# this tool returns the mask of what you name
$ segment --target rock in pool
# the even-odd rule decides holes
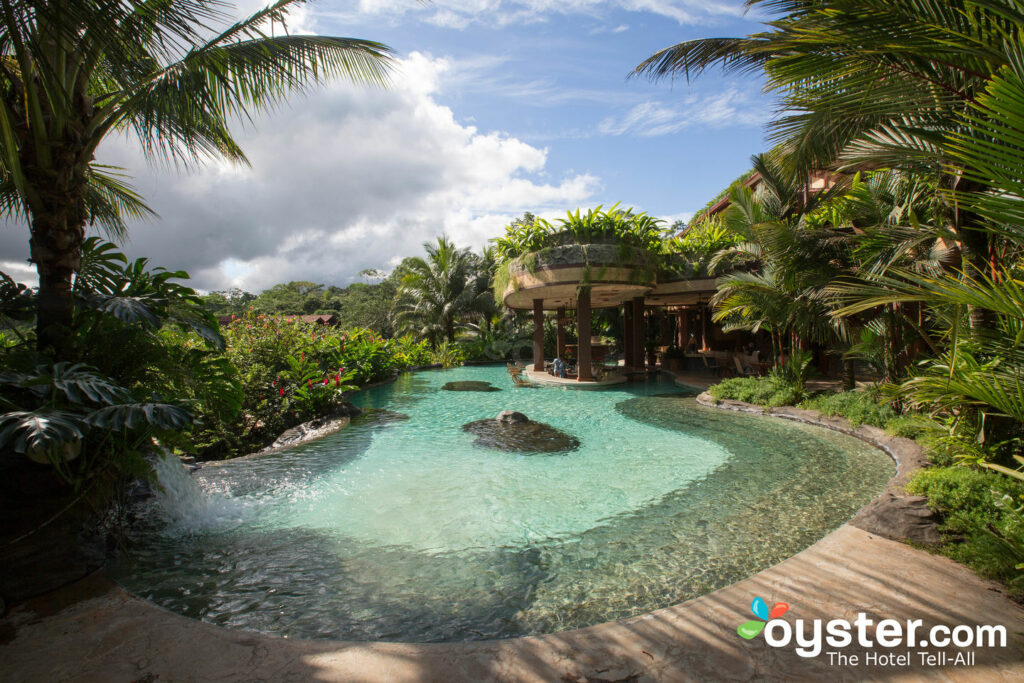
[[[572,451],[578,448],[580,444],[578,439],[549,425],[531,420],[523,414],[515,411],[502,411],[496,418],[473,421],[462,426],[463,430],[476,435],[475,445],[509,452],[538,453],[551,453]]]
[[[453,391],[466,391],[491,392],[500,391],[500,387],[493,387],[490,383],[481,381],[457,381],[453,382],[449,382],[442,386],[442,390]]]

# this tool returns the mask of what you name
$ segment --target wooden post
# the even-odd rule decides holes
[[[564,306],[558,308],[556,312],[557,321],[557,336],[556,353],[558,357],[565,361],[566,333],[565,329],[566,315],[566,310]]]
[[[591,292],[589,287],[581,287],[578,294],[577,320],[578,340],[578,381],[593,381],[591,353],[591,325],[592,321],[591,302]]]
[[[543,324],[544,318],[543,303],[543,299],[533,299],[533,320],[534,326],[533,345],[534,371],[544,372],[545,368],[544,347],[544,333]]]
[[[684,310],[677,312],[677,346],[682,349],[686,349],[688,342],[688,311]]]
[[[633,339],[632,330],[632,311],[631,302],[625,302],[623,306],[623,344],[624,366],[630,369],[633,365],[633,347],[632,343]]]
[[[659,319],[660,337],[660,346],[670,346],[672,338],[670,320],[666,312],[663,309],[659,311],[658,321]]]
[[[710,309],[706,306],[702,306],[700,310],[702,318],[702,348],[706,349],[710,348],[709,343],[709,327]]]
[[[632,300],[632,323],[633,331],[634,369],[643,370],[645,366],[644,321],[644,297],[637,297]]]

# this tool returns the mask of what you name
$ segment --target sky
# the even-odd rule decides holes
[[[373,39],[391,46],[398,58],[386,90],[334,81],[232,130],[252,164],[248,168],[214,161],[192,171],[149,165],[129,136],[111,136],[98,149],[97,162],[123,167],[158,217],[131,224],[124,250],[130,257],[147,256],[152,264],[190,272],[192,286],[208,291],[238,287],[254,293],[292,279],[342,286],[358,281],[363,269],[391,270],[403,257],[423,254],[423,243],[443,234],[477,251],[526,210],[550,219],[575,209],[618,203],[669,221],[687,218],[749,167],[750,156],[767,148],[764,126],[774,112],[774,100],[763,94],[761,78],[708,72],[699,79],[657,82],[628,77],[634,67],[661,47],[696,38],[744,35],[761,29],[761,18],[744,12],[738,0],[318,0],[292,11],[289,31]],[[34,269],[28,262],[28,231],[25,223],[0,225],[0,269],[22,282],[35,285]],[[241,0],[239,17],[263,6],[261,0]]]

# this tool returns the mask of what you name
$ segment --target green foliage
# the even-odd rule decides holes
[[[812,366],[813,354],[809,351],[794,348],[786,358],[784,363],[780,366],[773,368],[772,374],[778,377],[784,382],[793,386],[796,390],[799,396],[803,396],[807,379],[818,371]]]
[[[741,377],[724,379],[719,383],[709,388],[710,395],[717,400],[735,400],[770,407],[778,407],[788,405],[794,405],[799,401],[800,395],[796,387],[780,377],[771,376],[767,377]]]
[[[998,474],[964,466],[934,467],[919,471],[907,486],[908,493],[926,496],[931,507],[941,515],[943,525],[939,528],[948,533],[947,541],[942,547],[943,552],[954,559],[970,566],[984,575],[1020,585],[1022,581],[1022,575],[1018,565],[1024,561],[1024,519],[1019,512],[1024,500],[1024,483]]]
[[[634,248],[660,253],[666,233],[661,221],[641,212],[636,214],[633,209],[622,209],[616,204],[606,210],[599,206],[582,213],[579,208],[574,212],[567,212],[567,217],[558,220],[556,225],[535,217],[531,223],[519,219],[506,227],[506,234],[502,237],[493,239],[497,259],[501,262],[506,262],[529,253],[556,246],[611,241]]]
[[[714,256],[720,252],[729,250],[737,246],[743,241],[743,237],[724,226],[720,217],[716,216],[696,221],[692,221],[681,236],[677,235],[666,240],[664,247],[667,257],[667,267],[679,274],[689,277],[697,277],[708,274],[710,264]]]
[[[263,314],[251,310],[232,322],[226,331],[227,348],[224,356],[244,387],[241,411],[234,414],[201,413],[201,423],[188,446],[207,459],[245,454],[267,445],[283,431],[295,425],[326,414],[343,401],[345,393],[361,385],[385,379],[400,370],[433,362],[428,343],[407,336],[394,339],[386,339],[368,329],[344,329],[306,323],[300,320]]]
[[[442,236],[434,243],[425,243],[427,259],[412,258],[405,260],[405,273],[402,277],[394,307],[396,323],[401,330],[427,340],[435,349],[443,341],[454,342],[457,332],[468,328],[470,319],[486,318],[495,312],[495,303],[489,292],[491,281],[491,266],[487,253],[482,258],[472,254],[468,248],[459,249],[448,239]]]
[[[465,360],[465,352],[463,348],[460,344],[446,342],[439,345],[437,349],[432,352],[431,356],[434,363],[438,363],[444,368],[451,368],[461,366]]]
[[[872,392],[855,390],[846,392],[822,394],[808,399],[799,404],[801,408],[819,411],[824,415],[831,417],[844,417],[854,426],[866,424],[880,428],[887,428],[893,420],[897,419],[897,413],[888,403],[880,402],[877,396]],[[901,423],[897,423],[896,428],[900,428]]]
[[[929,417],[915,413],[906,413],[894,417],[886,421],[884,428],[889,434],[893,436],[918,440],[923,440],[928,437],[944,433],[942,426]]]

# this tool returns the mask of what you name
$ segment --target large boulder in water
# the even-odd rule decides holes
[[[500,391],[500,387],[493,387],[490,383],[481,381],[455,381],[444,384],[441,388],[447,391],[465,391],[488,392]]]
[[[463,430],[476,435],[475,445],[510,452],[535,453],[550,453],[571,451],[577,449],[580,444],[578,439],[549,425],[530,420],[524,414],[513,411],[503,411],[495,418],[475,421],[463,425]]]

